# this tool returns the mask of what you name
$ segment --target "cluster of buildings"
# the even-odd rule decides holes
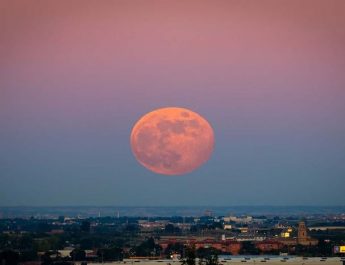
[[[298,234],[296,238],[284,237],[281,238],[277,241],[285,245],[289,246],[294,245],[313,246],[318,244],[318,240],[310,237],[307,232],[308,230],[304,222],[300,221],[298,227]]]
[[[17,249],[12,242],[17,242],[11,239],[26,235],[33,235],[34,240],[40,246],[38,255],[42,255],[48,250],[56,249],[49,239],[54,238],[65,238],[64,243],[60,246],[57,254],[61,257],[69,257],[74,249],[81,249],[85,251],[85,257],[89,260],[96,260],[100,258],[97,250],[110,249],[115,246],[121,248],[125,257],[146,256],[150,255],[164,257],[174,253],[178,246],[194,246],[197,250],[213,248],[223,253],[235,255],[248,253],[249,246],[254,254],[261,252],[270,254],[289,253],[294,253],[296,245],[309,246],[314,246],[318,244],[318,240],[309,236],[308,231],[315,230],[311,233],[318,238],[318,230],[326,229],[328,230],[335,229],[345,233],[345,228],[341,219],[337,219],[336,226],[331,224],[333,219],[325,219],[324,223],[317,219],[306,218],[309,224],[316,224],[316,227],[308,229],[306,225],[299,216],[288,217],[270,216],[222,216],[214,217],[210,211],[198,217],[193,216],[187,217],[176,216],[168,217],[122,217],[118,215],[114,217],[83,218],[77,217],[73,218],[61,216],[54,219],[0,219],[0,234],[4,234],[4,238],[8,238],[3,247]],[[155,251],[138,251],[139,247],[149,239],[154,239]],[[335,246],[340,245],[337,253],[341,253],[344,242],[330,242]],[[104,242],[98,242],[100,236]],[[305,248],[313,251],[317,248]],[[107,242],[124,242],[121,244]],[[161,248],[156,248],[157,244]]]
[[[309,246],[314,246],[318,244],[318,240],[310,237],[307,232],[308,229],[302,220],[298,225],[298,232],[297,237],[291,237],[292,228],[287,228],[286,232],[282,232],[281,236],[277,237],[270,238],[260,237],[248,237],[244,240],[241,237],[239,241],[237,238],[227,239],[224,235],[219,239],[204,237],[173,236],[162,236],[158,242],[164,251],[169,246],[177,243],[184,245],[193,245],[196,249],[203,248],[214,248],[222,252],[229,253],[236,255],[240,253],[242,247],[243,241],[250,241],[253,242],[258,249],[263,252],[268,252],[276,250],[280,250],[285,247],[289,247],[298,245]]]

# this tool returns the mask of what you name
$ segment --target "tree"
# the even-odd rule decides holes
[[[9,247],[9,239],[10,239],[9,235],[5,234],[0,234],[0,249],[5,249]]]
[[[171,244],[169,244],[165,250],[164,254],[168,256],[169,258],[171,254],[176,253],[180,254],[181,256],[183,253],[184,248],[183,244],[182,244],[178,242]]]
[[[89,221],[83,221],[81,224],[81,231],[84,232],[89,233],[90,231],[90,229],[91,225]]]
[[[86,258],[86,254],[84,250],[80,249],[74,249],[70,254],[71,257],[73,261],[84,261]]]
[[[57,251],[47,251],[43,254],[45,255],[42,255],[41,259],[42,261],[42,265],[50,265],[54,263],[54,261],[57,261],[61,259],[61,256],[59,252]]]
[[[199,230],[197,225],[192,225],[190,228],[190,232],[193,233],[199,232],[197,231]]]
[[[44,255],[43,254],[41,258],[42,264],[43,265],[48,265],[53,264],[53,261],[51,257],[50,258],[50,253],[46,252]]]
[[[21,262],[32,261],[37,260],[37,251],[33,250],[24,250],[26,251],[21,251],[20,254],[20,260]]]
[[[160,255],[161,249],[161,247],[157,244],[155,244],[155,242],[153,238],[151,237],[134,248],[134,251],[137,256],[155,256]]]
[[[245,241],[242,243],[242,247],[240,253],[240,254],[249,255],[258,255],[259,253],[259,249],[257,248],[256,247],[254,243],[249,241]]]
[[[98,256],[101,261],[119,261],[123,260],[123,251],[121,248],[113,247],[114,248],[99,249],[97,253]]]
[[[196,253],[194,245],[193,247],[186,247],[184,251],[184,254],[181,260],[182,264],[183,265],[196,265]]]
[[[181,229],[177,227],[172,224],[169,224],[165,225],[165,230],[164,228],[165,233],[172,234],[181,232]]]
[[[16,252],[12,250],[5,250],[1,252],[0,256],[0,260],[2,264],[7,265],[14,265],[18,264],[19,260],[19,256],[18,252]]]
[[[139,231],[139,227],[138,224],[132,224],[134,223],[130,224],[132,223],[128,224],[127,224],[124,229],[124,231],[125,231],[129,232],[134,233]]]
[[[218,254],[214,253],[215,254],[208,255],[205,260],[205,265],[219,265]]]
[[[217,249],[211,248],[199,248],[197,251],[197,256],[199,259],[199,265],[217,265],[219,264],[218,255],[219,251]]]

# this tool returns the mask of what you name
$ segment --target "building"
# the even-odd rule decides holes
[[[263,240],[265,241],[258,242],[255,244],[258,249],[263,252],[268,252],[276,250],[279,250],[283,248],[284,244],[278,241],[272,240]]]
[[[167,220],[155,221],[152,222],[144,220],[139,220],[138,223],[140,227],[143,231],[150,231],[159,230],[163,230],[165,227],[169,222]]]
[[[281,237],[276,240],[278,241],[285,245],[290,246],[296,245],[313,246],[318,244],[318,240],[310,237],[307,233],[307,228],[305,224],[305,222],[301,221],[298,225],[298,233],[297,238]]]
[[[232,229],[232,225],[230,224],[224,224],[223,229],[226,230],[231,230]]]
[[[233,255],[238,255],[240,251],[242,246],[241,243],[233,240],[227,240],[217,241],[210,239],[212,240],[209,240],[197,241],[193,243],[196,249],[203,248],[213,248],[218,250],[224,253],[230,253]]]
[[[164,238],[159,241],[159,244],[163,250],[164,251],[170,245],[177,243],[184,245],[194,246],[196,249],[203,248],[214,248],[224,253],[230,253],[233,255],[235,255],[239,254],[240,248],[241,250],[242,245],[241,243],[235,240],[229,240],[227,239],[223,240],[219,240],[211,238],[190,238],[176,237],[174,238]]]
[[[301,221],[298,226],[298,232],[297,243],[301,245],[307,246],[311,246],[319,244],[317,239],[314,239],[308,236],[307,232],[307,228],[305,224],[305,222]]]
[[[252,223],[253,219],[254,218],[250,216],[238,217],[234,216],[230,216],[228,217],[223,217],[223,221],[226,223],[232,222],[242,224],[247,224]]]

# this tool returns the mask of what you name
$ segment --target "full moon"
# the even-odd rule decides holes
[[[175,107],[169,107],[167,108],[160,108],[146,114],[139,119],[134,126],[131,133],[130,140],[132,150],[138,162],[148,169],[158,174],[173,175],[180,175],[188,173],[198,168],[210,158],[214,147],[214,133],[212,128],[208,122],[200,115],[188,109]]]

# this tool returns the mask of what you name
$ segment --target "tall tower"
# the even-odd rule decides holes
[[[307,233],[307,229],[305,223],[306,222],[301,221],[300,223],[299,221],[298,230],[298,243],[302,243],[307,241],[308,239]]]

